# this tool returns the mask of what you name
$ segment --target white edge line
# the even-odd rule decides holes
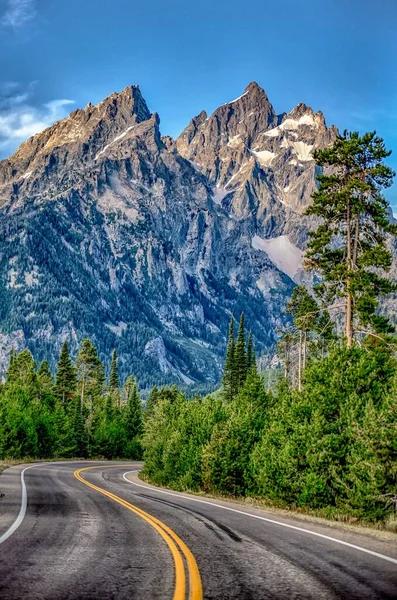
[[[156,492],[199,503],[206,504],[232,512],[233,512],[264,521],[284,527],[309,534],[318,537],[340,544],[379,558],[397,565],[397,559],[390,557],[344,541],[330,536],[292,525],[268,518],[253,514],[244,511],[221,505],[209,501],[174,493],[157,488],[154,488],[131,481],[125,476],[131,473],[135,473],[138,471],[134,470],[123,473],[123,479],[130,484]]]
[[[17,518],[14,522],[9,528],[0,538],[0,544],[4,543],[12,534],[16,531],[23,521],[26,513],[27,503],[27,492],[26,485],[24,479],[24,475],[25,471],[34,467],[39,466],[35,464],[24,468],[21,472],[20,476],[22,489],[21,501],[21,505],[19,513]]]

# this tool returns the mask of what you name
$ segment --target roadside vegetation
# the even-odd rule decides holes
[[[74,363],[64,342],[54,380],[46,361],[38,367],[28,350],[12,355],[6,379],[0,390],[0,459],[71,457],[140,458],[144,454],[144,476],[154,483],[179,489],[240,497],[257,498],[276,506],[309,511],[328,517],[344,517],[396,527],[397,477],[397,365],[395,329],[378,307],[380,297],[395,294],[397,288],[386,275],[392,264],[391,244],[397,229],[390,221],[382,189],[392,184],[393,172],[383,163],[389,154],[375,132],[362,136],[345,133],[328,149],[317,151],[314,158],[322,169],[309,213],[315,216],[317,227],[311,234],[306,257],[306,268],[313,273],[313,287],[297,286],[286,306],[291,325],[280,335],[275,379],[269,384],[258,371],[253,336],[247,332],[243,312],[238,327],[231,316],[222,388],[206,397],[188,398],[175,387],[153,388],[143,410],[135,379],[130,376],[121,388],[115,351],[112,356],[109,380],[92,341],[84,339]]]
[[[67,343],[63,344],[54,381],[47,361],[43,361],[38,368],[30,352],[25,350],[18,354],[12,353],[6,378],[0,389],[0,459],[70,457],[139,458],[141,454],[140,438],[142,431],[142,405],[134,377],[129,377],[121,389],[119,383],[116,352],[112,357],[109,381],[106,383],[104,367],[99,359],[96,349],[90,340],[86,339],[82,343],[75,362],[71,360]]]

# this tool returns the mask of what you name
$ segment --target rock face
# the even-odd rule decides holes
[[[84,336],[92,337],[105,361],[114,347],[118,349],[123,374],[136,373],[143,387],[156,383],[176,381],[191,385],[211,385],[219,380],[230,316],[244,310],[259,351],[275,342],[276,329],[284,323],[284,303],[301,275],[301,261],[308,223],[302,215],[315,185],[314,149],[332,143],[336,130],[327,128],[323,116],[300,103],[290,114],[277,115],[262,88],[252,82],[241,97],[218,108],[209,118],[204,111],[195,117],[177,140],[160,135],[158,114],[151,114],[137,86],[129,87],[94,106],[90,104],[25,142],[14,155],[0,163],[0,245],[1,261],[0,364],[4,371],[11,346],[31,348],[37,358],[52,358],[66,337],[74,349]]]

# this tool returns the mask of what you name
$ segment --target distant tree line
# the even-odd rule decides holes
[[[106,382],[104,367],[93,344],[89,339],[85,339],[81,344],[76,360],[72,362],[67,341],[63,343],[54,379],[47,361],[43,361],[38,368],[29,350],[24,350],[18,354],[12,351],[5,381],[0,388],[0,458],[100,457],[111,458],[137,458],[141,457],[142,405],[134,376],[128,377],[123,387],[120,387],[116,350],[112,355],[110,377]]]

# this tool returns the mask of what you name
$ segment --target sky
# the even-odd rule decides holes
[[[152,0],[148,2],[132,0],[0,0],[0,158],[7,156],[28,137],[89,102],[96,103],[114,91],[119,91],[131,84],[139,84],[150,109],[160,114],[162,133],[175,136],[203,109],[210,113],[218,106],[240,95],[250,81],[257,81],[266,91],[277,112],[290,111],[299,101],[323,112],[328,124],[362,132],[376,130],[385,140],[388,148],[394,151],[388,162],[397,172],[397,0],[253,0]],[[397,215],[397,183],[385,193]]]

